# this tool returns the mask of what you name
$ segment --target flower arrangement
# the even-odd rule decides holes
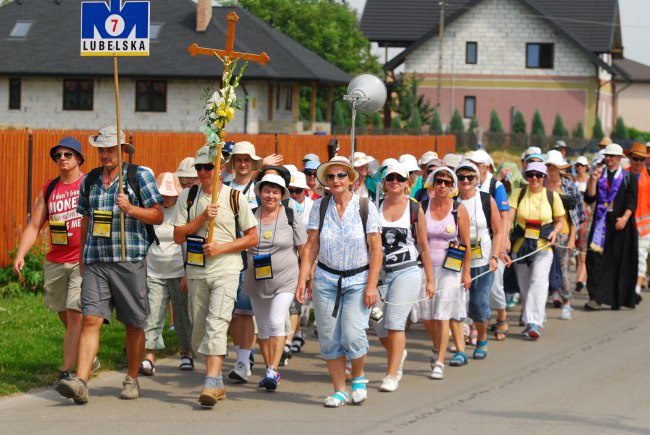
[[[206,135],[206,142],[209,146],[210,150],[210,159],[214,162],[217,151],[217,147],[220,143],[224,144],[224,140],[227,134],[225,130],[227,124],[233,120],[235,115],[235,110],[243,110],[244,106],[244,99],[237,99],[235,91],[248,64],[248,61],[242,66],[236,76],[237,66],[237,61],[233,61],[231,69],[224,76],[221,90],[212,93],[209,87],[205,89],[203,98],[204,102],[204,115],[199,119],[205,123],[199,130]]]

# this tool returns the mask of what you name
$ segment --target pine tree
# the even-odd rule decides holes
[[[597,117],[594,125],[592,131],[592,138],[598,140],[602,139],[605,135],[603,130],[602,127],[601,121],[599,117]]]
[[[344,115],[343,111],[339,104],[335,104],[333,110],[333,115],[332,122],[333,126],[338,127],[342,127],[346,125],[346,119]]]
[[[391,122],[391,129],[396,130],[402,129],[401,122],[399,115],[396,113],[394,113]]]
[[[416,107],[414,107],[411,117],[409,120],[408,127],[411,132],[417,134],[421,134],[422,126],[422,121],[420,115],[419,109]]]
[[[531,128],[531,135],[536,136],[546,136],[545,129],[541,115],[538,109],[536,109],[533,116]]]
[[[628,137],[628,131],[626,126],[625,125],[623,118],[619,116],[620,117],[617,117],[614,131],[612,134],[614,139],[627,139]]]
[[[468,126],[467,132],[470,133],[474,133],[474,130],[479,126],[477,118],[475,116],[473,117],[472,117]]]
[[[438,134],[442,133],[443,130],[441,122],[440,117],[437,110],[434,110],[432,117],[432,119],[430,125],[429,133],[432,134]]]
[[[380,128],[383,126],[383,122],[379,112],[375,112],[372,116],[372,126],[376,128]]]
[[[527,128],[523,113],[517,110],[515,113],[514,118],[512,130],[513,135],[514,134],[525,134],[526,132],[526,128]]]
[[[575,129],[573,130],[572,135],[573,138],[582,139],[584,138],[584,130],[582,122],[578,122]]]
[[[460,134],[464,133],[464,126],[462,117],[458,109],[455,109],[452,116],[450,120],[450,129],[451,133],[456,134]]]
[[[366,116],[364,113],[358,112],[357,112],[356,116],[355,127],[357,128],[361,128],[366,127],[367,123],[366,120]]]
[[[490,121],[489,132],[492,133],[504,133],[504,130],[501,121],[497,112],[493,109],[491,112],[490,117]]]
[[[553,128],[552,133],[553,136],[562,137],[568,137],[569,134],[567,129],[564,124],[563,120],[559,112],[556,115]]]

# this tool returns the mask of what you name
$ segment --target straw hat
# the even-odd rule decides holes
[[[599,145],[599,147],[603,148],[613,143],[612,139],[610,137],[606,136],[602,138],[598,145]]]
[[[262,186],[266,183],[274,184],[281,188],[282,192],[281,200],[289,199],[290,195],[288,190],[286,187],[285,180],[280,176],[276,174],[268,174],[263,176],[259,182],[255,184],[254,191],[257,196],[261,196],[260,190],[260,186]]]
[[[647,147],[645,144],[638,142],[634,142],[631,148],[629,149],[624,150],[625,155],[629,157],[629,156],[633,154],[640,157],[644,157],[646,158],[650,157],[650,154],[647,153]]]
[[[347,158],[340,156],[334,156],[331,160],[320,165],[317,170],[317,178],[322,185],[325,186],[327,185],[326,174],[328,167],[335,165],[343,166],[348,173],[350,178],[350,182],[352,183],[356,182],[359,177],[358,173]]]
[[[608,145],[607,145],[603,151],[603,155],[623,156],[624,155],[623,148],[618,144],[612,143]]]

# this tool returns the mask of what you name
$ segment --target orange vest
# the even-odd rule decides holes
[[[650,176],[647,168],[644,168],[641,173],[638,183],[638,197],[637,206],[635,214],[635,218],[638,230],[639,236],[642,237],[650,234]]]

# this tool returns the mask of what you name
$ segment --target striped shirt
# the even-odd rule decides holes
[[[119,185],[117,176],[107,189],[99,177],[86,194],[86,176],[81,184],[77,212],[82,215],[89,217],[88,231],[84,248],[83,259],[84,264],[96,262],[122,262],[121,255],[120,222],[120,210],[116,202]],[[145,225],[125,212],[125,229],[126,261],[139,261],[145,258],[149,245]],[[140,207],[150,208],[156,204],[162,203],[163,199],[158,190],[155,180],[150,172],[140,167],[137,173],[137,180],[140,186],[140,193],[144,204],[139,204],[138,200],[127,179],[127,164],[123,165],[123,185],[127,189],[130,203]],[[105,211],[112,211],[111,232],[111,238],[93,237],[94,210]]]

